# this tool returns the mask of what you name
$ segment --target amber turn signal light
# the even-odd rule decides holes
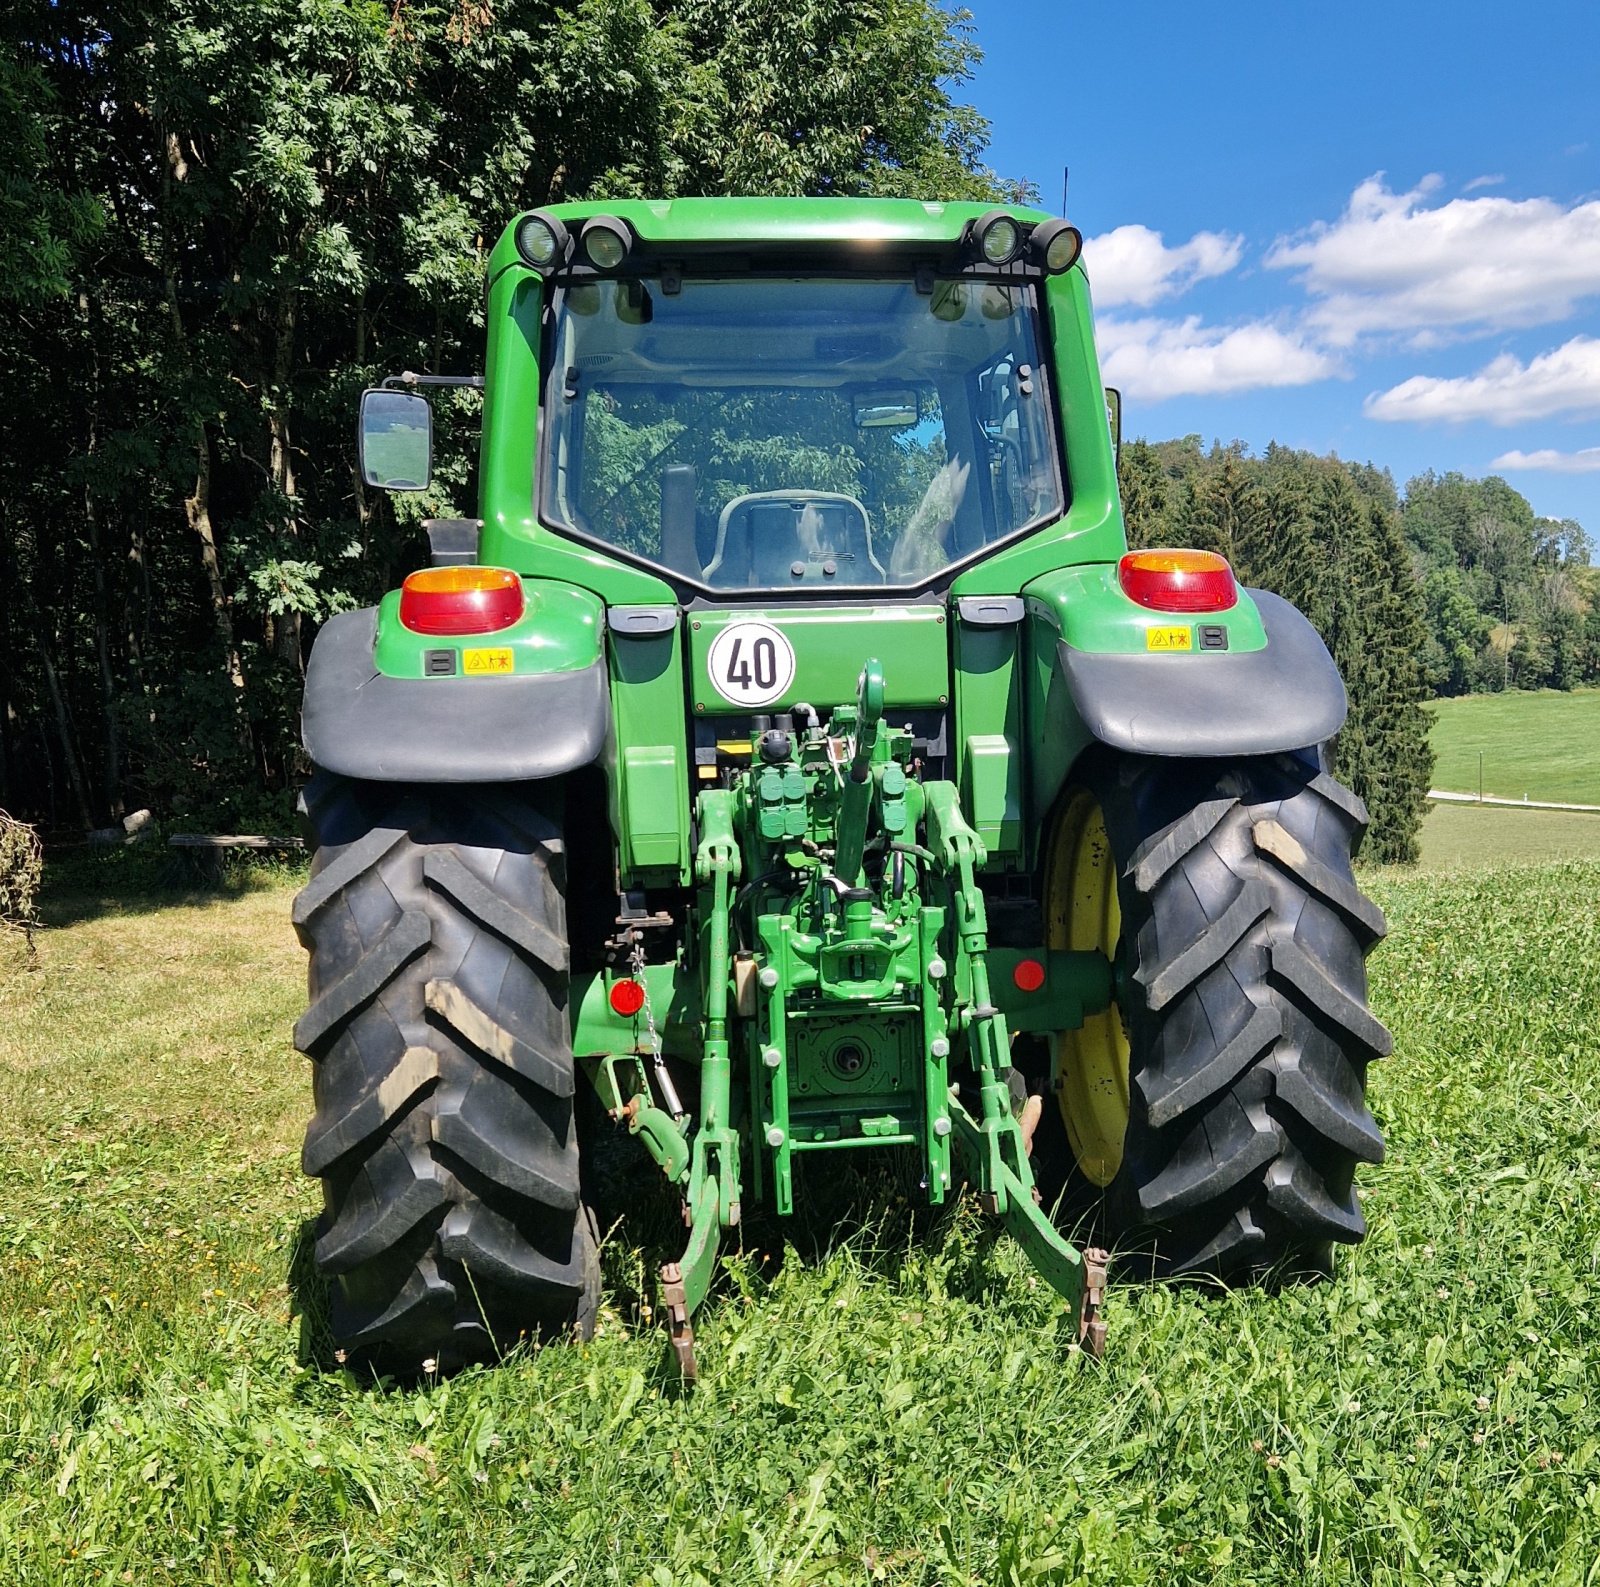
[[[472,565],[459,565],[424,569],[407,576],[402,586],[399,611],[401,625],[417,633],[448,636],[487,633],[506,628],[520,619],[526,607],[521,578],[512,570]]]
[[[1120,559],[1118,574],[1123,591],[1133,602],[1150,609],[1174,612],[1210,612],[1226,610],[1238,603],[1238,588],[1228,560],[1213,552],[1189,549],[1159,549],[1129,552]]]

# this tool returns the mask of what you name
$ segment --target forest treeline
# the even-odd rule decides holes
[[[979,57],[968,19],[929,0],[575,0],[461,0],[425,7],[408,0],[11,0],[0,22],[0,353],[7,384],[1,409],[0,806],[61,834],[112,824],[136,808],[204,830],[286,830],[298,778],[297,701],[315,627],[332,612],[373,601],[423,558],[420,518],[471,511],[475,394],[439,399],[440,474],[420,500],[366,492],[354,472],[353,411],[362,387],[397,370],[476,371],[481,361],[483,262],[505,219],[522,207],[567,198],[723,193],[874,194],[991,200],[1032,196],[986,166],[987,123],[957,95]],[[1249,579],[1281,589],[1308,609],[1343,665],[1356,710],[1334,753],[1376,816],[1370,853],[1402,859],[1412,852],[1427,779],[1426,693],[1581,680],[1595,671],[1594,603],[1578,528],[1540,523],[1501,482],[1413,481],[1402,503],[1386,475],[1272,448],[1260,459],[1190,441],[1124,448],[1127,507],[1136,536],[1223,546]]]
[[[354,473],[353,422],[358,391],[390,372],[480,369],[486,253],[517,209],[562,199],[713,193],[900,194],[989,200],[1026,195],[982,165],[988,124],[953,97],[978,58],[967,20],[926,0],[788,4],[760,0],[454,0],[431,6],[403,0],[11,0],[0,18],[0,326],[0,499],[7,527],[0,549],[0,805],[56,831],[100,827],[141,806],[210,830],[279,830],[289,825],[303,665],[317,624],[334,610],[373,602],[423,557],[419,518],[471,510],[473,397],[436,403],[445,432],[437,488],[409,501],[364,491]]]

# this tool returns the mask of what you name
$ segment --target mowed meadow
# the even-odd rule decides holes
[[[636,1301],[664,1223],[655,1215],[613,1228],[607,1251],[608,1305],[593,1343],[558,1345],[446,1381],[373,1387],[328,1360],[304,1244],[319,1194],[297,1171],[309,1076],[288,1042],[304,971],[287,915],[295,878],[248,877],[221,891],[176,896],[85,871],[53,889],[33,964],[7,939],[0,994],[0,1583],[530,1584],[859,1583],[1558,1583],[1600,1583],[1600,934],[1600,861],[1368,875],[1392,928],[1372,962],[1374,1001],[1397,1041],[1371,1081],[1390,1156],[1361,1180],[1369,1239],[1341,1256],[1332,1280],[1269,1293],[1113,1284],[1104,1363],[1077,1356],[1055,1298],[965,1202],[940,1217],[914,1215],[892,1186],[861,1179],[826,1220],[751,1230],[702,1316],[702,1385],[681,1395],[659,1330]]]

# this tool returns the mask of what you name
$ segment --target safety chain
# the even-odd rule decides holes
[[[629,964],[634,979],[643,991],[643,1011],[645,1018],[650,1065],[662,1093],[662,1098],[674,1120],[680,1123],[687,1115],[667,1070],[654,1017],[644,955],[642,933],[632,933],[633,943]]]

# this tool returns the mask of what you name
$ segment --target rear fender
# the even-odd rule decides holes
[[[344,776],[387,782],[486,783],[550,778],[600,760],[611,733],[611,714],[604,651],[604,608],[595,595],[555,581],[526,579],[527,610],[517,624],[496,634],[434,637],[412,633],[399,623],[397,593],[389,594],[380,606],[339,614],[322,626],[310,657],[302,709],[302,739],[315,765]]]
[[[1318,747],[1337,733],[1347,716],[1347,696],[1336,666],[1316,630],[1292,604],[1268,591],[1242,589],[1236,606],[1214,614],[1153,613],[1129,600],[1118,587],[1114,565],[1065,569],[1027,587],[1036,722],[1042,723],[1034,809],[1050,809],[1072,763],[1093,742],[1140,755],[1188,758],[1256,756]]]

